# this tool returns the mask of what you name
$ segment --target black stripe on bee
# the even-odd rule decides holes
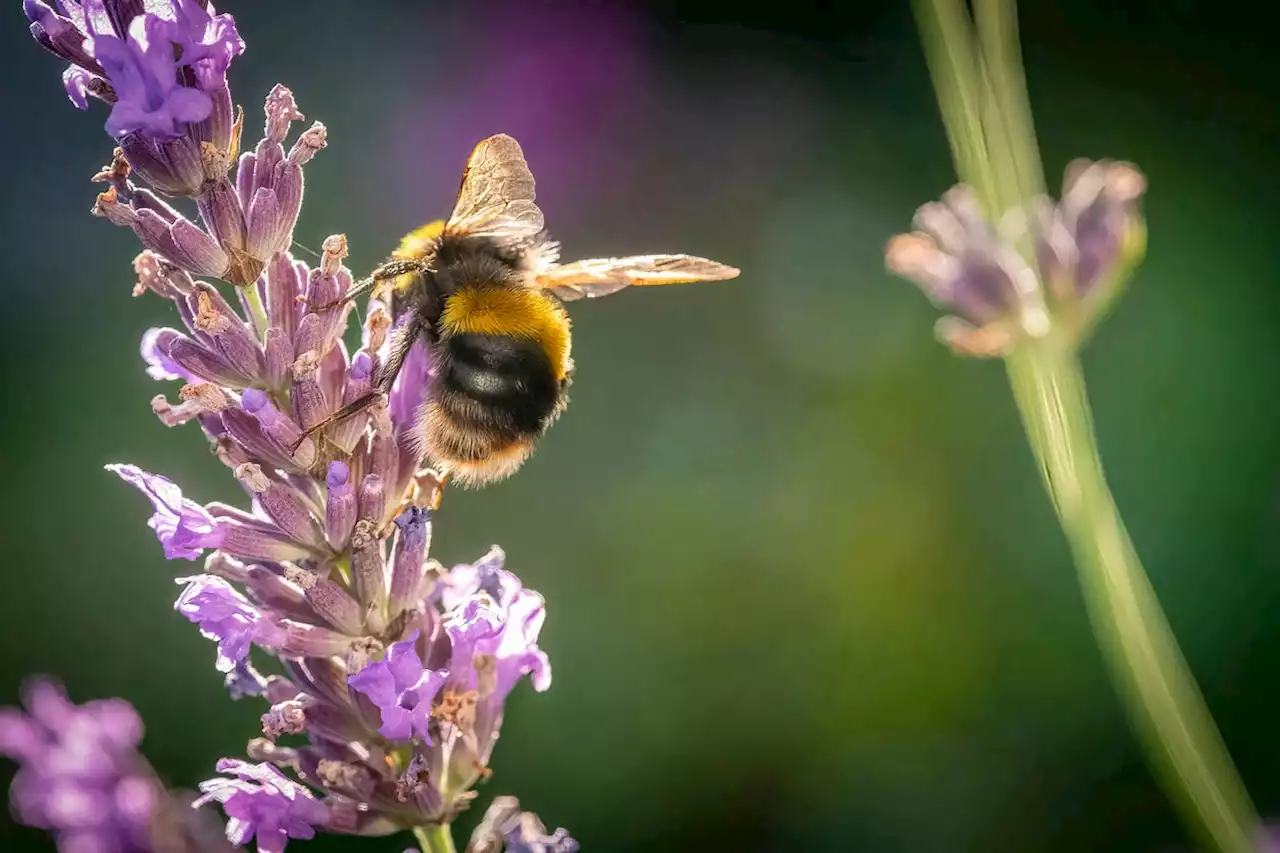
[[[545,350],[534,341],[507,336],[476,333],[462,333],[449,336],[442,343],[439,402],[446,416],[458,423],[509,440],[538,436],[545,430],[560,404],[563,390]]]

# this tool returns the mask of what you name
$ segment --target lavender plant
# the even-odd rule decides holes
[[[1031,448],[1075,559],[1095,633],[1143,737],[1154,766],[1190,828],[1209,849],[1236,853],[1271,847],[1184,660],[1127,533],[1103,475],[1078,351],[1115,299],[1145,252],[1146,231],[1138,206],[1147,182],[1134,164],[1077,159],[1067,167],[1058,203],[1046,195],[1021,65],[1013,0],[975,0],[972,14],[963,0],[916,0],[917,17],[957,171],[963,183],[916,211],[914,233],[895,236],[885,251],[888,268],[918,284],[931,300],[951,313],[937,322],[936,335],[960,354],[1004,358]]]
[[[244,757],[222,759],[194,805],[221,804],[229,842],[273,853],[318,832],[376,836],[412,829],[426,853],[455,850],[449,825],[474,798],[501,729],[506,697],[527,675],[538,692],[550,687],[551,665],[536,643],[545,613],[544,600],[504,567],[505,555],[496,546],[474,562],[446,569],[428,556],[437,483],[408,432],[431,375],[426,350],[417,345],[384,403],[346,421],[323,441],[308,439],[289,452],[304,430],[366,393],[386,356],[391,320],[386,306],[372,302],[354,355],[343,342],[352,306],[311,309],[334,302],[352,284],[342,235],[330,236],[314,269],[289,253],[303,195],[303,168],[328,142],[318,121],[286,147],[293,123],[303,119],[290,90],[277,85],[266,98],[264,136],[252,150],[240,153],[243,113],[234,109],[226,72],[245,47],[231,18],[203,0],[23,0],[33,37],[69,64],[62,78],[71,102],[85,110],[91,97],[110,106],[105,128],[117,143],[112,161],[93,178],[106,184],[92,212],[133,230],[145,249],[135,260],[136,295],[150,293],[172,302],[183,327],[147,330],[140,350],[153,379],[183,382],[176,402],[157,394],[150,406],[165,426],[196,422],[245,491],[249,509],[191,500],[168,478],[125,464],[107,466],[155,506],[149,522],[169,559],[204,560],[203,571],[183,578],[175,609],[217,645],[215,663],[233,697],[261,697],[270,705]],[[81,805],[120,825],[98,841],[129,835],[129,846],[90,846],[58,816],[57,778],[40,788],[49,753],[28,748],[36,724],[55,730],[58,711],[40,687],[28,718],[6,718],[5,751],[25,762],[13,793],[21,820],[60,831],[61,851],[207,849],[163,847],[138,828],[147,822],[138,808]],[[551,834],[512,798],[498,799],[466,848],[477,853],[578,850],[564,829]],[[139,723],[120,729],[123,705],[111,704],[77,713],[102,731],[79,744],[82,757],[150,781],[133,749]],[[279,660],[285,674],[264,677],[250,661],[254,646]],[[200,277],[235,285],[236,306]],[[193,202],[198,223],[173,206]]]

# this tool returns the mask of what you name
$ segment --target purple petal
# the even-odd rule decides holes
[[[415,630],[405,641],[392,644],[387,655],[387,665],[393,677],[396,691],[401,691],[416,684],[421,678],[423,674],[423,664],[415,648],[420,632]]]
[[[368,697],[379,708],[394,707],[396,696],[395,679],[386,662],[376,662],[368,665],[364,669],[348,678],[348,685]]]
[[[213,518],[202,506],[184,498],[179,487],[165,477],[146,472],[132,465],[106,465],[107,470],[112,471],[144,493],[151,500],[156,511],[148,522],[162,544],[167,559],[182,558],[194,561],[206,549],[219,547],[224,534]]]

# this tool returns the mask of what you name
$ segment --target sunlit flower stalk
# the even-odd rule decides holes
[[[1145,177],[1129,163],[1075,161],[1068,167],[1059,202],[1047,198],[1025,89],[1013,0],[975,0],[973,17],[962,0],[916,0],[917,18],[961,185],[916,213],[916,233],[894,237],[885,256],[890,269],[918,283],[932,300],[953,313],[938,322],[938,336],[960,354],[1003,357],[1030,444],[1075,559],[1095,633],[1162,780],[1190,829],[1212,850],[1246,853],[1261,841],[1260,823],[1139,561],[1104,478],[1077,350],[1113,301],[1145,251],[1146,231],[1137,205],[1146,188]]]

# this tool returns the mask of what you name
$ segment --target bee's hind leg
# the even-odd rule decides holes
[[[381,391],[375,390],[340,408],[324,419],[304,431],[297,440],[290,445],[289,450],[291,454],[295,454],[304,441],[328,427],[369,408],[386,396]]]

